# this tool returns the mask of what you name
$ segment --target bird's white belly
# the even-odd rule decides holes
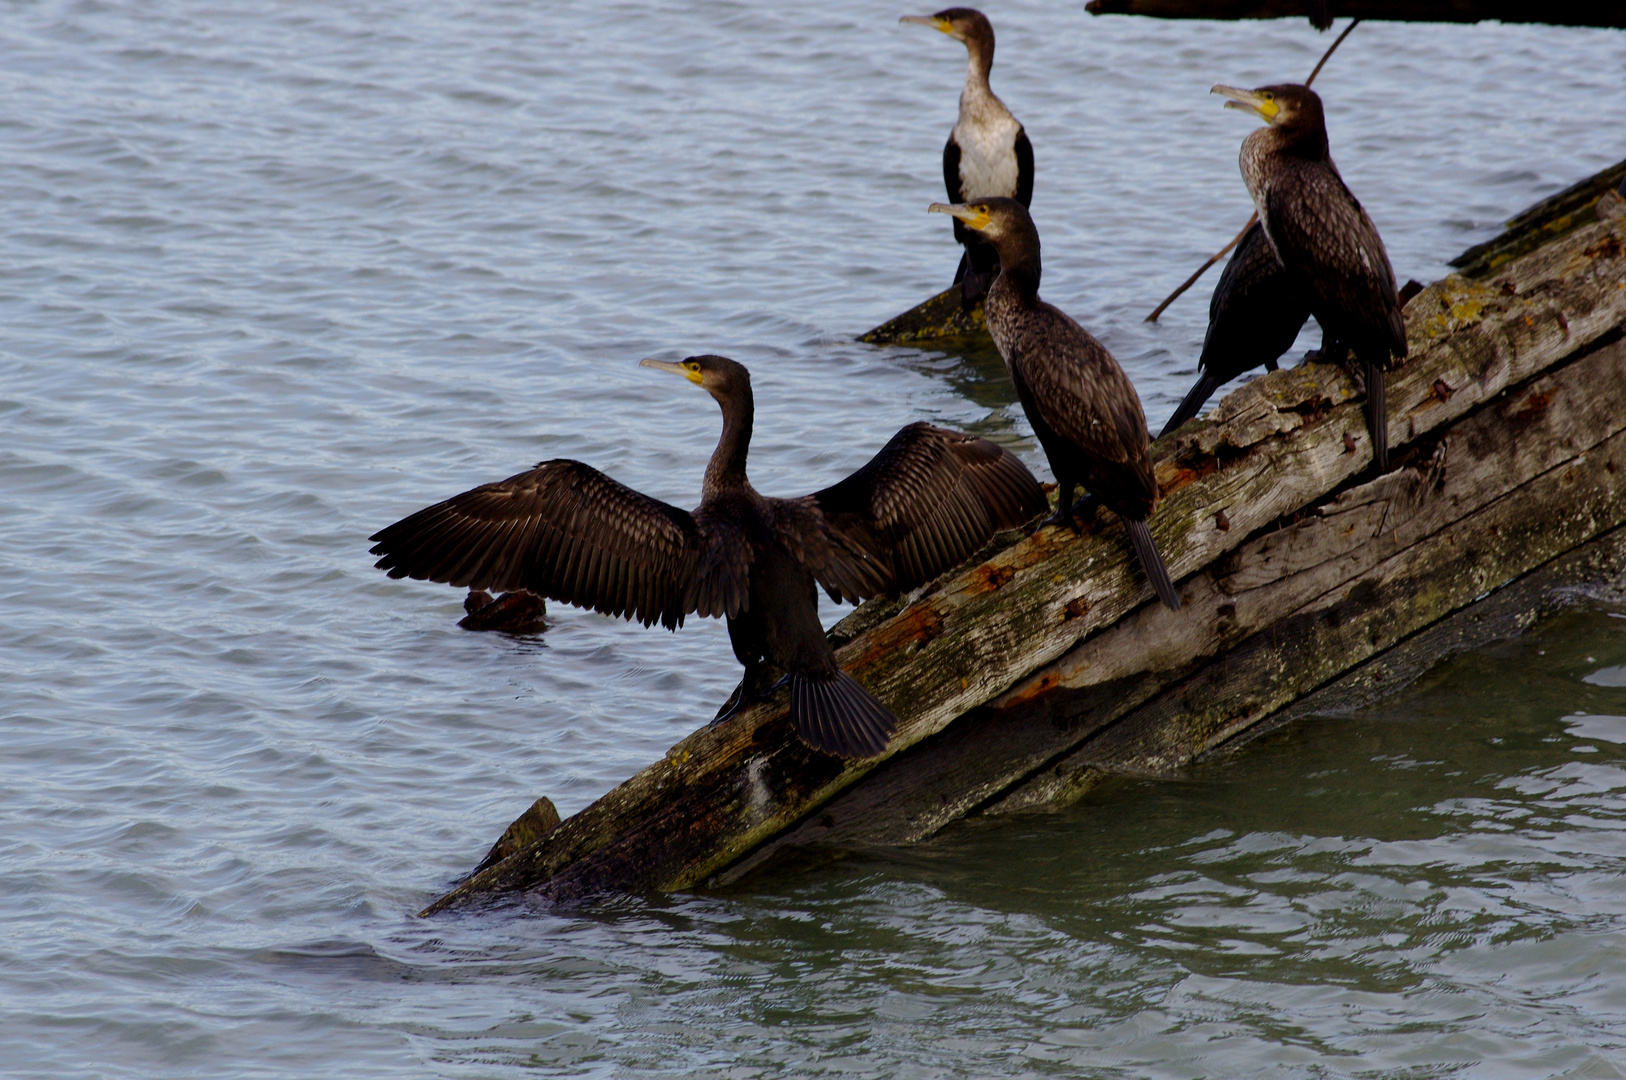
[[[1007,117],[990,124],[957,124],[953,135],[960,148],[959,170],[962,200],[995,197],[1015,197],[1018,190],[1019,173],[1015,150],[1015,142],[1019,126],[1015,119]]]

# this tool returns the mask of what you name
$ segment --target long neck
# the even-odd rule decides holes
[[[720,400],[724,421],[722,433],[706,470],[703,486],[703,497],[724,491],[738,490],[749,485],[746,476],[746,461],[753,427],[754,401],[749,385],[740,392],[736,392]]]
[[[1317,123],[1302,123],[1287,127],[1272,126],[1260,129],[1253,133],[1248,141],[1256,141],[1262,152],[1290,156],[1312,161],[1328,160],[1329,156],[1329,145],[1325,127]]]
[[[972,36],[965,42],[968,52],[968,67],[960,102],[962,112],[980,105],[990,100],[995,100],[989,84],[989,75],[992,65],[994,48],[991,40],[984,41],[980,36]]]
[[[1012,290],[1023,303],[1029,304],[1037,302],[1041,273],[1040,245],[1036,230],[1029,229],[1000,237],[996,244],[1000,259],[1000,273],[997,282],[1002,282],[1004,287]]]

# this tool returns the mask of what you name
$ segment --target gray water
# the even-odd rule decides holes
[[[574,914],[512,911],[418,921],[410,915],[472,865],[502,827],[540,793],[575,812],[704,721],[738,677],[720,625],[702,621],[672,635],[561,608],[545,636],[520,639],[458,631],[459,593],[374,572],[365,536],[417,507],[551,456],[575,456],[654,496],[692,506],[719,421],[709,398],[636,360],[720,351],[752,367],[759,405],[753,479],[776,495],[818,489],[862,463],[899,425],[920,418],[993,434],[1048,476],[995,357],[856,345],[852,337],[947,284],[957,258],[945,218],[928,216],[964,65],[959,45],[895,18],[909,10],[845,0],[815,6],[63,1],[0,8],[0,1074],[23,1077],[600,1076],[1622,1076],[1626,1064],[1626,613],[1588,608],[1498,650],[1444,665],[1400,700],[1364,715],[1303,725],[1175,782],[1123,784],[1059,815],[963,825],[925,847],[788,866],[725,893],[620,900]],[[1142,315],[1248,216],[1234,155],[1250,124],[1206,90],[1304,77],[1330,39],[1299,22],[1228,25],[1087,17],[1076,3],[992,8],[1001,43],[994,82],[1035,143],[1047,296],[1093,329],[1126,365],[1156,427],[1193,377],[1209,282],[1149,326]],[[1507,215],[1626,154],[1626,35],[1560,28],[1365,24],[1322,74],[1335,157],[1383,232],[1400,276],[1430,280]]]

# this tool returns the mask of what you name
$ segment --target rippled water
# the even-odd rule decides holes
[[[704,721],[738,675],[716,623],[667,635],[565,610],[545,637],[521,640],[457,631],[458,593],[376,574],[363,538],[410,509],[549,456],[577,456],[654,495],[689,506],[718,427],[710,400],[636,360],[719,350],[753,367],[760,410],[752,474],[766,492],[812,491],[858,465],[898,426],[917,417],[994,433],[1044,470],[994,357],[855,345],[851,338],[946,284],[957,258],[944,219],[927,217],[964,63],[959,47],[874,6],[64,1],[0,8],[0,816],[0,1071],[20,1076],[1007,1075],[1622,1075],[1626,1055],[1626,640],[1614,611],[1575,612],[1513,646],[1449,664],[1402,700],[1368,715],[1297,728],[1177,783],[1124,785],[1054,817],[966,825],[928,846],[792,867],[723,894],[627,900],[583,914],[412,919],[538,793],[575,811]],[[1204,325],[1206,286],[1149,326],[1140,317],[1247,216],[1234,156],[1249,121],[1221,110],[1207,86],[1303,77],[1329,39],[1299,23],[1211,25],[1084,17],[1077,4],[993,8],[1001,44],[994,82],[1035,143],[1048,296],[1097,331],[1131,371],[1156,426],[1189,382]],[[1626,36],[1596,30],[1367,24],[1322,75],[1338,163],[1383,230],[1400,276],[1427,280],[1514,210],[1622,156]]]

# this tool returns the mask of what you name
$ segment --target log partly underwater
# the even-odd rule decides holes
[[[898,600],[866,603],[831,630],[840,663],[897,713],[901,726],[883,758],[844,762],[806,748],[790,732],[783,695],[695,733],[598,801],[478,871],[423,912],[506,897],[561,903],[608,891],[683,890],[734,880],[791,847],[916,841],[971,813],[1001,813],[1068,802],[1107,774],[1167,774],[1279,720],[1317,691],[1382,668],[1390,649],[1443,628],[1483,596],[1526,576],[1626,571],[1626,200],[1609,193],[1587,223],[1474,279],[1453,274],[1416,294],[1405,310],[1411,356],[1389,376],[1389,438],[1399,468],[1373,480],[1360,405],[1341,368],[1310,364],[1260,377],[1230,394],[1209,414],[1154,444],[1164,502],[1151,524],[1186,607],[1177,614],[1152,600],[1109,513],[1079,537],[1054,529],[1001,537],[969,564]]]

